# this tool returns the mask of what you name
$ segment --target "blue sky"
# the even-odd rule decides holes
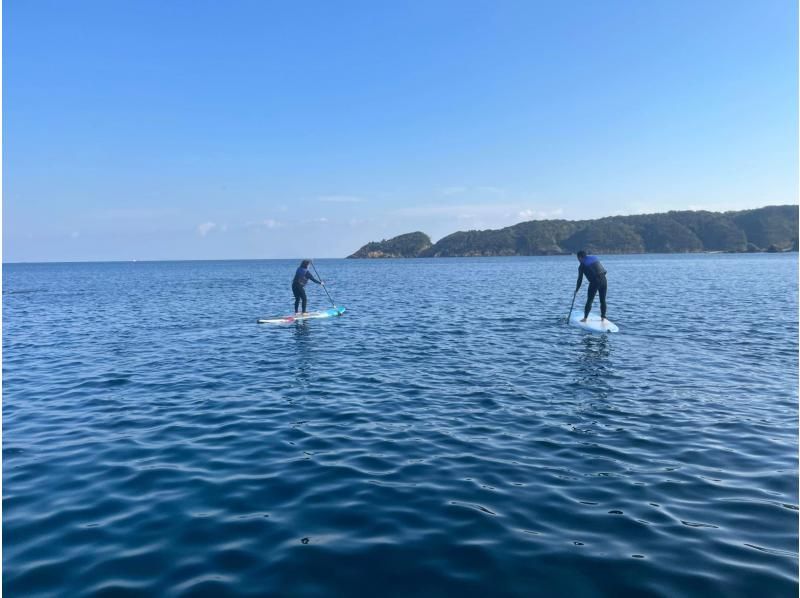
[[[797,6],[793,1],[495,1],[316,2],[159,0],[103,1],[5,0],[3,7],[3,261],[341,257],[370,241],[420,229],[436,239],[456,230],[494,228],[536,218],[581,218],[682,209],[738,209],[797,202]]]

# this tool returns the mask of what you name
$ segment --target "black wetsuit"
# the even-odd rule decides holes
[[[588,317],[596,294],[599,293],[602,319],[606,317],[606,300],[607,286],[606,271],[597,257],[590,255],[583,258],[579,267],[576,294],[581,285],[583,276],[588,280],[589,285],[584,313],[584,318]]]
[[[317,284],[321,283],[311,275],[307,268],[299,267],[296,271],[292,284],[292,289],[295,300],[295,305],[294,309],[297,313],[301,301],[302,303],[302,311],[306,313],[307,303],[307,298],[304,287],[309,279]]]

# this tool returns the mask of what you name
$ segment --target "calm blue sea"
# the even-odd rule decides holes
[[[369,596],[594,596],[653,595],[797,596],[798,589],[798,255],[607,256],[609,316],[621,330],[611,338],[592,336],[564,324],[578,272],[573,257],[445,259],[381,261],[319,260],[317,266],[345,316],[282,326],[257,325],[255,319],[292,311],[291,280],[297,261],[247,261],[4,265],[3,270],[3,589],[8,596],[262,596],[266,595]],[[328,305],[321,288],[310,284],[311,309]]]

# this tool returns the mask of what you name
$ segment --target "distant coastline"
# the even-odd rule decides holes
[[[726,212],[684,211],[628,216],[616,216],[580,221],[556,220],[533,220],[500,229],[460,231],[450,234],[435,243],[423,232],[408,233],[386,240],[368,243],[347,257],[356,259],[557,255],[569,254],[581,249],[596,253],[612,254],[661,253],[745,253],[798,251],[798,205],[779,205],[747,210]]]

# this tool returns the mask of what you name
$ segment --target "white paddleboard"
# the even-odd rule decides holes
[[[609,320],[602,320],[598,314],[592,312],[589,315],[586,322],[580,322],[583,316],[583,312],[577,312],[573,311],[569,323],[588,332],[601,334],[604,333],[615,333],[619,331],[618,327]]]
[[[265,319],[258,319],[256,323],[263,324],[283,324],[310,319],[327,318],[341,315],[346,311],[344,307],[340,306],[317,312],[310,312],[304,315],[291,315],[277,318]]]

